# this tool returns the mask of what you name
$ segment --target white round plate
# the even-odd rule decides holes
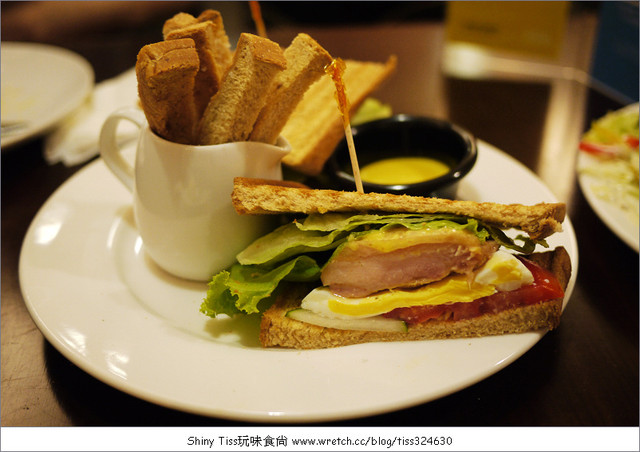
[[[580,152],[578,158],[578,178],[581,189],[590,206],[605,225],[625,243],[637,252],[639,251],[640,230],[638,218],[632,218],[630,213],[625,211],[616,205],[600,198],[594,191],[593,186],[598,184],[598,179],[592,175],[581,172],[581,169],[598,164],[598,160],[593,156]]]
[[[94,82],[94,73],[90,64],[83,58],[75,53],[65,49],[48,45],[32,43],[3,42],[1,46],[1,113],[2,123],[24,123],[24,126],[10,133],[2,135],[1,140],[2,149],[42,133],[63,119],[80,106],[92,90]]]
[[[48,341],[73,363],[105,383],[147,401],[191,413],[252,422],[318,422],[374,415],[421,404],[473,385],[510,364],[540,340],[544,332],[483,338],[391,343],[373,343],[330,349],[304,351],[260,348],[257,337],[258,322],[250,316],[241,320],[211,319],[198,312],[207,285],[182,281],[163,273],[145,255],[133,220],[131,196],[99,159],[65,182],[42,207],[28,230],[21,253],[19,273],[25,302],[34,320]],[[474,200],[533,203],[556,200],[539,179],[517,161],[485,143],[480,143],[478,163],[460,186],[461,197]],[[567,218],[563,231],[548,240],[552,247],[563,245],[569,253],[574,268],[565,299],[565,305],[574,287],[578,262],[578,249],[572,225]]]

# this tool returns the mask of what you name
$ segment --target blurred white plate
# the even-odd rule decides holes
[[[597,187],[610,183],[597,177],[590,172],[585,172],[584,169],[597,167],[603,163],[595,156],[581,151],[578,156],[577,167],[579,184],[584,195],[591,207],[607,227],[623,241],[637,252],[639,251],[640,231],[639,225],[640,221],[636,212],[625,211],[623,208],[610,201],[604,199],[597,194]],[[639,103],[633,103],[616,111],[622,114],[626,114],[638,111]]]
[[[3,125],[10,123],[23,123],[24,127],[16,128],[12,133],[2,134],[1,141],[2,149],[27,139],[41,134],[59,122],[79,107],[93,89],[94,75],[91,65],[83,58],[75,53],[65,49],[48,45],[31,43],[3,42],[0,47],[1,55],[1,120]]]
[[[210,319],[198,312],[207,284],[185,282],[163,273],[145,255],[132,215],[131,195],[99,159],[80,170],[51,196],[35,217],[24,240],[19,267],[20,281],[27,308],[42,333],[64,356],[90,374],[115,388],[160,405],[197,414],[247,421],[264,422],[317,422],[373,415],[421,404],[463,389],[495,373],[517,359],[540,340],[544,332],[470,339],[364,344],[332,349],[303,351],[259,348],[256,319]],[[479,144],[478,164],[461,183],[460,196],[466,199],[505,202],[537,203],[556,199],[535,175],[511,157],[484,143]],[[550,247],[565,246],[571,258],[573,271],[565,297],[565,306],[574,287],[578,265],[577,243],[571,222],[566,218],[562,232],[550,237]]]
[[[598,164],[598,159],[581,151],[578,157],[578,178],[581,189],[590,206],[608,228],[630,247],[637,252],[639,251],[640,231],[638,218],[634,218],[630,212],[625,211],[615,204],[605,200],[598,196],[594,190],[594,186],[603,183],[592,175],[583,173],[579,170]]]

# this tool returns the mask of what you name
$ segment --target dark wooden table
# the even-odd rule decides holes
[[[544,79],[527,74],[495,74],[471,80],[449,76],[440,70],[444,37],[442,21],[430,20],[402,23],[358,24],[354,27],[294,26],[272,29],[269,37],[286,44],[296,31],[307,31],[337,57],[384,61],[392,52],[399,57],[398,72],[376,95],[392,105],[396,112],[415,113],[450,119],[473,132],[476,136],[512,155],[538,174],[560,200],[567,203],[568,213],[576,232],[580,254],[577,282],[559,329],[548,334],[527,353],[502,371],[468,388],[435,401],[396,412],[327,425],[368,426],[638,426],[638,256],[603,224],[587,203],[577,183],[575,168],[578,138],[590,121],[621,104],[573,80]],[[1,410],[2,426],[139,426],[143,425],[224,426],[241,424],[222,419],[195,416],[145,402],[98,381],[71,363],[44,339],[27,312],[18,280],[18,264],[23,237],[35,214],[55,189],[84,166],[47,165],[42,157],[43,140],[39,138],[2,152],[2,381]],[[94,66],[98,82],[130,68],[141,45],[160,39],[157,35],[131,32],[100,39],[79,40],[69,47],[86,57]],[[564,54],[573,66],[587,68],[595,27],[594,16],[574,18]],[[562,123],[560,131],[550,129]]]

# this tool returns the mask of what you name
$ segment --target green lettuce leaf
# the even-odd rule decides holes
[[[286,259],[292,256],[310,252],[319,252],[333,248],[347,236],[346,232],[338,229],[328,232],[312,230],[306,231],[300,230],[295,222],[281,226],[268,234],[259,238],[237,255],[238,262],[243,265],[249,265],[264,264],[269,265]]]
[[[320,268],[313,258],[303,255],[275,267],[236,264],[232,265],[229,271],[223,271],[214,276],[209,284],[207,294],[201,305],[200,312],[211,317],[221,314],[232,316],[241,313],[249,314],[261,312],[268,307],[277,287],[281,281],[307,282],[317,280],[320,275]]]
[[[533,253],[537,244],[548,247],[548,244],[545,240],[541,239],[535,241],[524,235],[518,235],[513,239],[505,234],[503,231],[496,227],[484,225],[487,231],[496,242],[505,247],[524,254],[529,254]],[[517,245],[516,240],[522,242],[522,245]]]
[[[400,225],[412,229],[451,227],[468,230],[476,235],[482,240],[486,240],[490,236],[476,220],[452,215],[420,214],[406,214],[374,215],[370,214],[356,215],[331,213],[322,215],[311,215],[302,221],[296,221],[282,226],[255,241],[237,256],[238,262],[244,265],[271,264],[282,261],[293,256],[309,252],[319,252],[334,249],[346,240],[347,236],[354,231],[366,232],[366,230],[393,227]]]
[[[236,306],[237,296],[232,294],[229,288],[228,283],[230,275],[229,271],[223,271],[213,276],[209,283],[206,296],[200,307],[200,312],[208,316],[213,317],[219,314],[224,314],[233,316],[241,312]]]

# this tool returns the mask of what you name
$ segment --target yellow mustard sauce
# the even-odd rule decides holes
[[[445,174],[450,170],[450,167],[442,161],[428,157],[397,157],[393,158],[383,159],[364,166],[360,171],[362,180],[370,183],[383,184],[387,185],[392,184],[409,184],[421,182],[436,178]]]

